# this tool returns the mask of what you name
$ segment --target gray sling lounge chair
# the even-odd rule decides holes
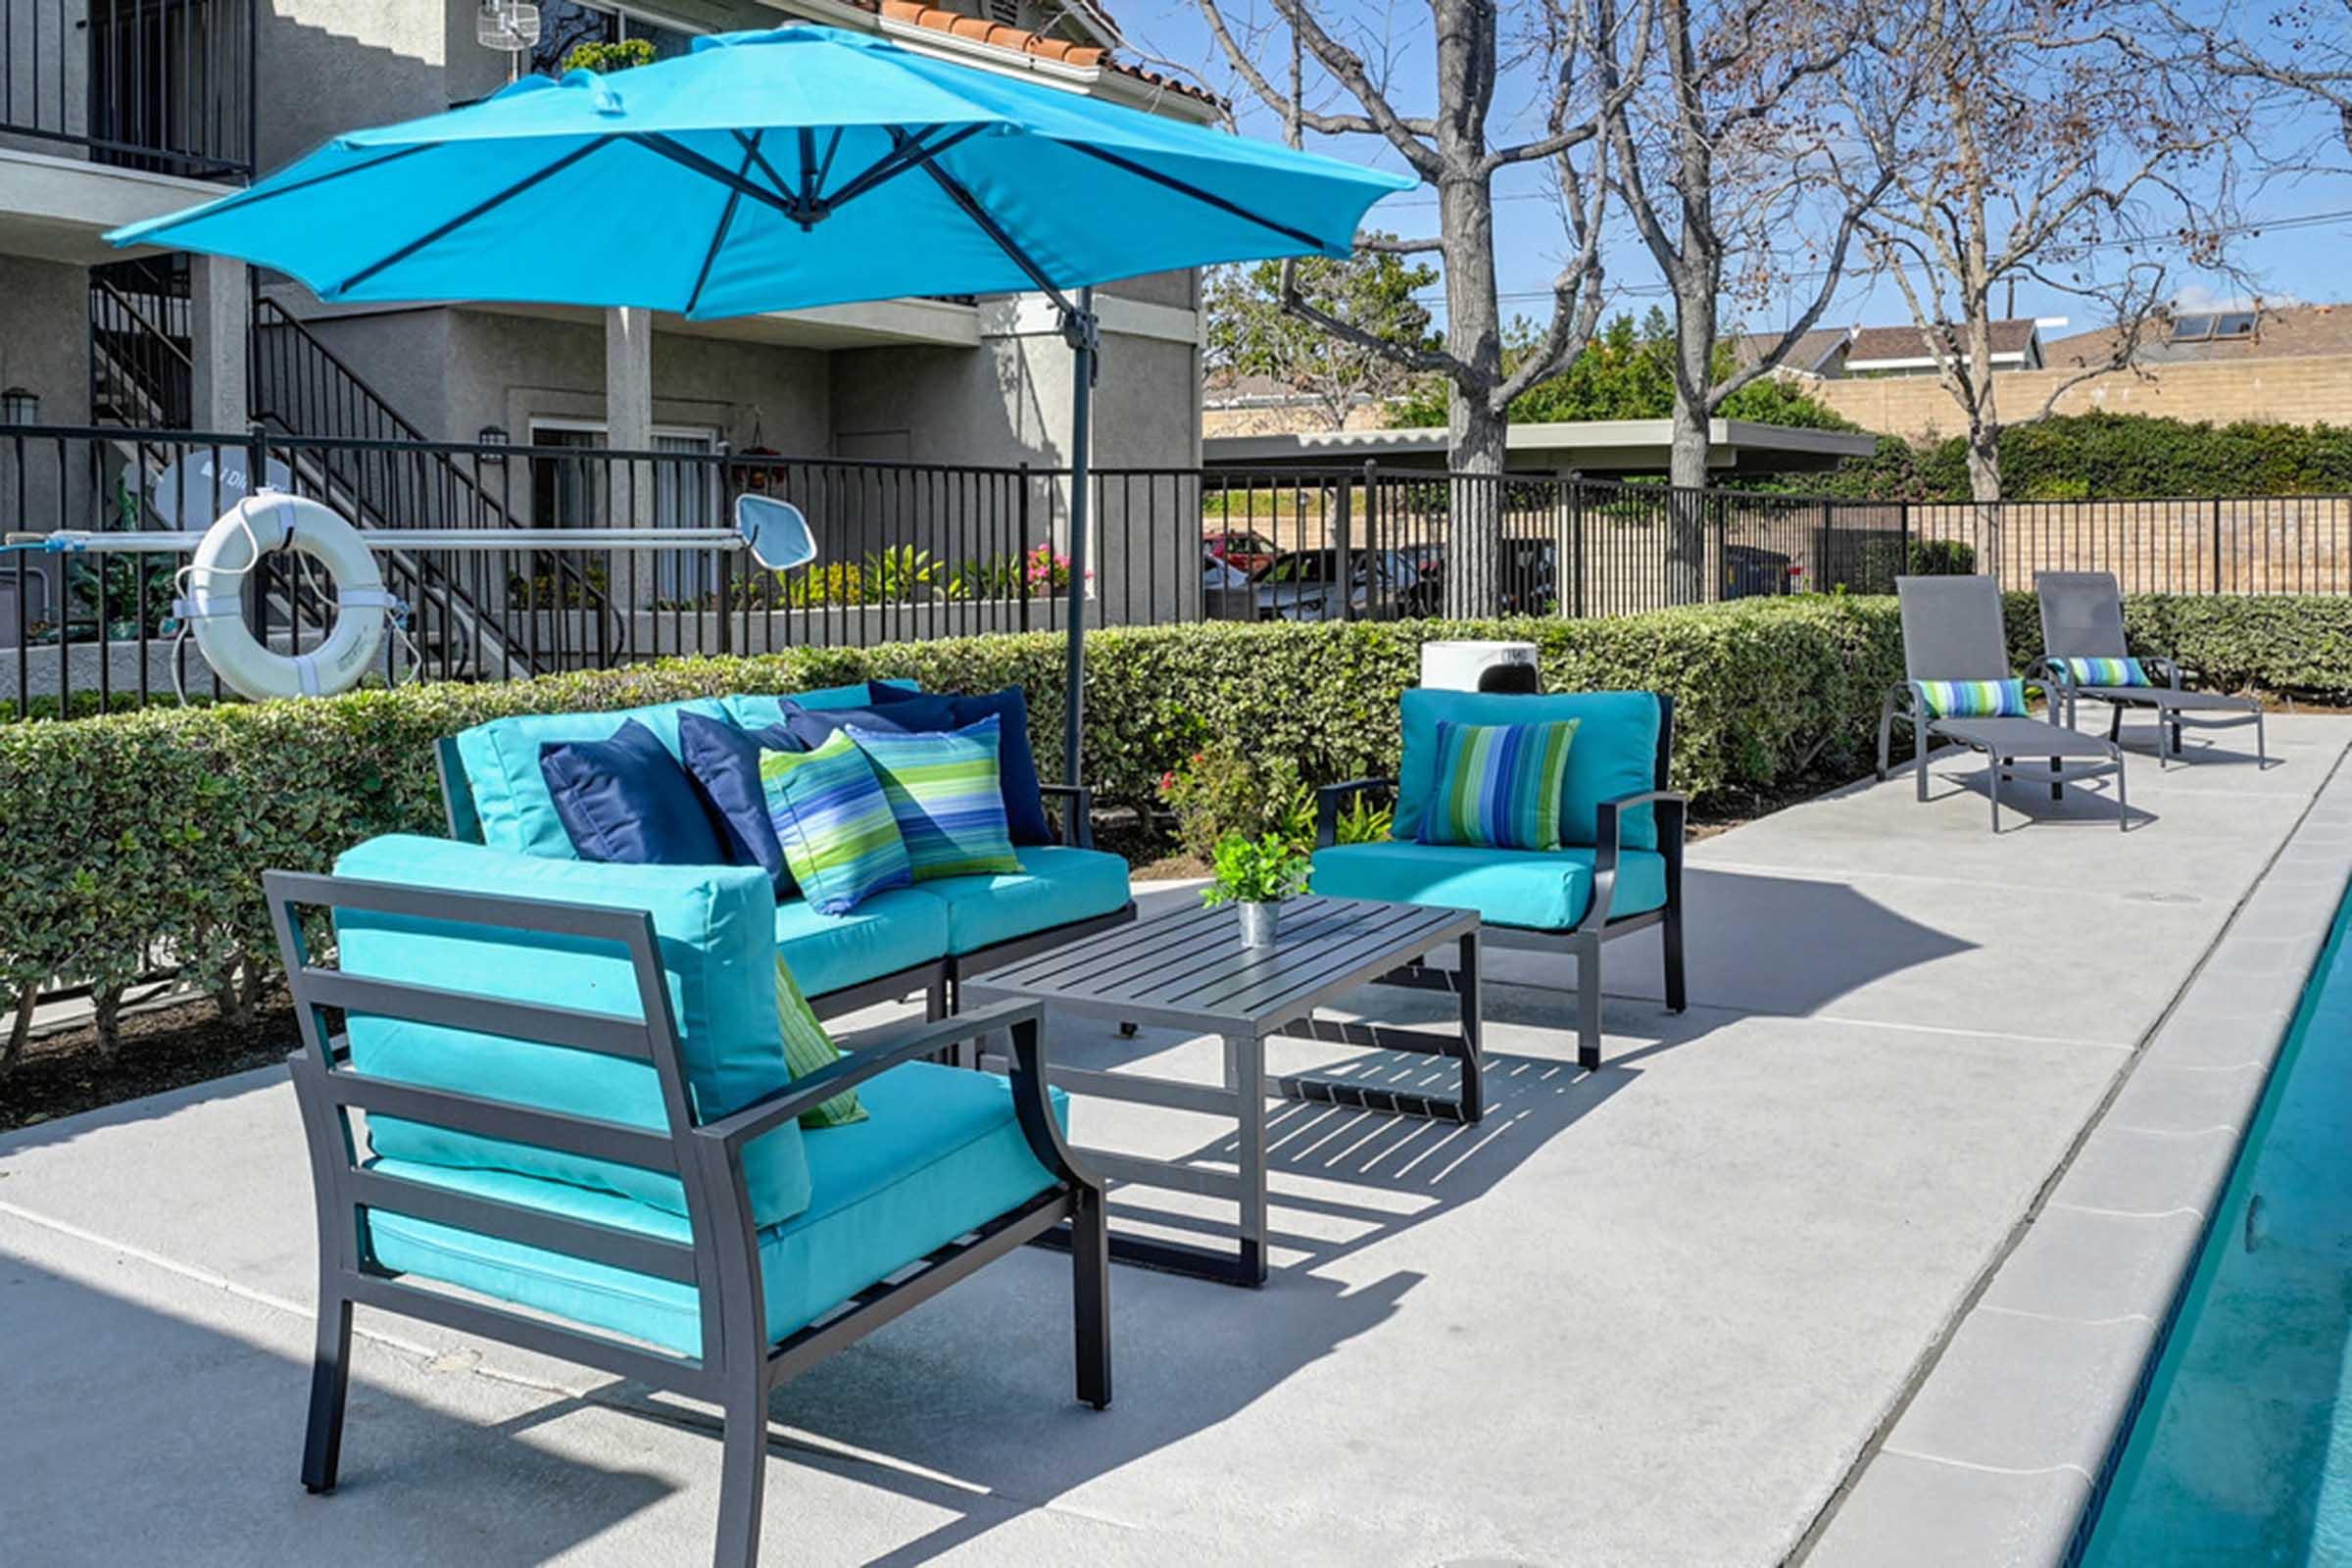
[[[2052,718],[1935,716],[1921,683],[1952,681],[1997,681],[2011,679],[2000,597],[1995,581],[1986,576],[1905,576],[1897,578],[1907,678],[1890,689],[1881,709],[1877,776],[1882,782],[1888,776],[1891,734],[1897,717],[1906,718],[1913,727],[1920,801],[1928,799],[1927,757],[1932,739],[1948,741],[1986,755],[1992,831],[1999,832],[1999,787],[2006,780],[2024,779],[2047,784],[2052,800],[2061,798],[2063,784],[2113,775],[2120,827],[2130,826],[2121,750],[2115,743],[2082,735],[2055,721],[2057,702],[2052,696]],[[2047,771],[2027,770],[2020,760],[2046,760]]]
[[[2182,759],[2182,727],[2225,728],[2254,725],[2259,765],[2268,763],[2263,710],[2258,699],[2185,689],[2181,665],[2173,658],[2141,658],[2139,663],[2161,686],[2109,686],[2077,682],[2065,662],[2073,658],[2125,659],[2129,654],[2120,590],[2114,575],[2106,572],[2039,572],[2035,578],[2045,657],[2035,667],[2063,697],[2065,723],[2075,726],[2077,701],[2085,696],[2111,705],[2110,741],[2118,741],[2125,708],[2149,708],[2158,713],[2158,761]]]

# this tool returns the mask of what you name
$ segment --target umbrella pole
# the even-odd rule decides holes
[[[1073,390],[1070,468],[1072,487],[1069,510],[1070,545],[1068,556],[1064,751],[1066,784],[1082,785],[1085,607],[1088,575],[1088,534],[1090,515],[1091,395],[1099,357],[1099,330],[1092,305],[1092,287],[1081,290],[1077,307],[1063,311],[1062,331],[1072,350]]]

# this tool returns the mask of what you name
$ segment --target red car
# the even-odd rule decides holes
[[[1246,529],[1230,529],[1205,535],[1203,545],[1208,555],[1246,575],[1252,575],[1272,562],[1280,552],[1275,544],[1253,530]]]

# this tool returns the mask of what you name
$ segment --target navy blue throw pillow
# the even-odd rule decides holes
[[[1025,692],[1018,684],[995,693],[974,696],[927,694],[879,682],[867,683],[872,706],[866,709],[809,710],[785,702],[787,721],[795,737],[813,750],[843,725],[904,733],[958,730],[993,714],[1000,720],[1000,782],[1011,842],[1015,845],[1050,845],[1059,842],[1045,813],[1041,786],[1030,743]]]
[[[684,769],[648,727],[631,718],[608,741],[543,744],[540,764],[563,825],[581,858],[594,862],[718,865],[729,863],[713,825]]]
[[[781,704],[785,728],[803,748],[812,751],[823,745],[837,730],[850,726],[887,733],[938,733],[958,727],[954,720],[954,700],[945,696],[919,695],[874,707],[830,709],[805,708],[787,698]]]
[[[686,711],[679,714],[681,750],[686,770],[715,823],[731,864],[758,865],[770,876],[780,899],[793,896],[798,889],[790,874],[766,804],[760,774],[760,759],[761,750],[803,751],[781,724],[748,732],[732,722]]]
[[[954,726],[961,728],[992,714],[1000,720],[999,758],[1002,793],[1006,811],[1009,836],[1014,845],[1049,845],[1058,842],[1047,818],[1030,741],[1024,689],[1016,684],[992,694],[956,697],[953,706]]]

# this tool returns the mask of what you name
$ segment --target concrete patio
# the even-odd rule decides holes
[[[1275,1273],[1259,1294],[1121,1268],[1113,1278],[1118,1398],[1101,1415],[1071,1401],[1066,1261],[1035,1250],[1000,1263],[786,1388],[774,1404],[765,1540],[773,1562],[1603,1564],[1771,1564],[1804,1552],[1834,1500],[2138,1049],[2352,744],[2352,718],[2278,715],[2267,771],[2230,744],[2160,771],[2145,727],[2130,728],[2133,831],[2118,834],[2108,798],[2010,799],[2009,832],[1988,835],[1977,759],[1943,758],[1925,807],[1908,778],[1856,786],[1703,842],[1690,854],[1690,1011],[1663,1016],[1648,935],[1610,950],[1607,1064],[1576,1070],[1562,960],[1499,951],[1488,962],[1489,1118],[1464,1130],[1289,1103],[1274,1110]],[[339,1494],[312,1499],[295,1481],[310,1352],[311,1198],[291,1093],[272,1069],[0,1138],[0,1541],[24,1563],[702,1563],[710,1551],[719,1453],[708,1414],[568,1367],[366,1312]],[[1216,1161],[1219,1138],[1171,1114],[1081,1102],[1081,1141]],[[1064,1028],[1048,1036],[1056,1060],[1214,1074],[1213,1048],[1149,1032],[1133,1046]],[[1389,993],[1381,1017],[1438,1018],[1444,1006]],[[1152,1196],[1127,1208],[1183,1231],[1183,1206]],[[2127,988],[2099,978],[2118,953],[2145,979]],[[1411,1079],[1422,1067],[1369,1059],[1349,1070]],[[1319,1048],[1296,1046],[1275,1066],[1312,1064]]]

